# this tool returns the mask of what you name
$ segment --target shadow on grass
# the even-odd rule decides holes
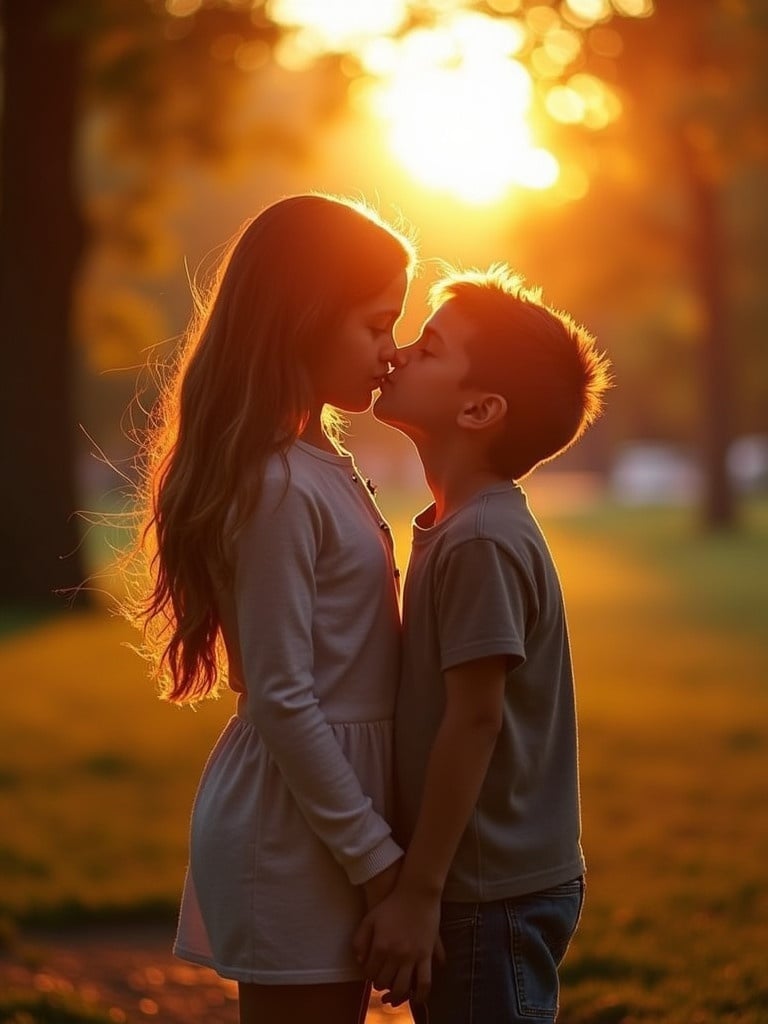
[[[64,900],[56,904],[39,907],[32,906],[22,913],[13,913],[10,909],[0,907],[0,920],[6,919],[15,927],[38,929],[59,929],[82,928],[94,925],[102,926],[145,925],[174,925],[178,915],[178,904],[176,900],[148,899],[132,904],[101,904],[94,907],[76,900]]]
[[[657,965],[617,957],[593,955],[584,955],[565,964],[561,970],[562,979],[565,986],[573,986],[583,981],[616,982],[636,981],[649,991],[665,979],[668,972],[663,968]]]
[[[38,605],[13,604],[15,605],[0,604],[0,641],[34,629],[42,625],[59,619],[85,616],[93,613],[93,604],[79,599],[77,603],[69,603],[68,599],[62,598],[60,602],[54,602]]]
[[[76,996],[37,994],[10,991],[0,995],[0,1022],[23,1022],[23,1024],[114,1024],[115,1017],[85,1002]]]

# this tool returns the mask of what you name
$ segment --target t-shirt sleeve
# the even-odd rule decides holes
[[[322,531],[322,518],[314,500],[295,483],[267,479],[257,508],[239,540],[236,577],[236,594],[239,638],[247,691],[247,712],[279,768],[285,782],[308,823],[345,870],[353,884],[361,884],[397,860],[402,852],[391,837],[389,826],[373,808],[321,708],[314,689],[312,628],[315,597],[315,564]]]
[[[439,636],[441,671],[446,670],[469,661],[491,656],[506,655],[514,667],[525,661],[525,626],[530,610],[529,590],[522,572],[510,556],[491,539],[477,538],[462,543],[451,550],[440,567],[436,581],[436,612]]]

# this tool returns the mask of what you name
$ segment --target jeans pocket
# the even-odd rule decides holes
[[[564,957],[579,920],[584,896],[583,879],[577,879],[545,891],[506,901],[518,1010],[521,1016],[531,1021],[555,1021],[559,1000],[558,967]]]
[[[465,928],[473,928],[477,922],[478,911],[476,903],[443,902],[441,906],[440,933],[461,930]]]
[[[427,1024],[431,1021],[439,1021],[443,1024],[466,1024],[473,1021],[473,1011],[472,1006],[475,970],[478,921],[478,904],[449,902],[441,906],[440,937],[445,951],[446,963],[434,970],[431,990],[426,1008],[412,1003],[411,1009],[415,1024]]]

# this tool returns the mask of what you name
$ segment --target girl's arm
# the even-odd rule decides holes
[[[257,508],[239,540],[235,589],[240,647],[247,690],[247,711],[307,821],[346,872],[352,884],[364,884],[396,862],[403,854],[392,838],[390,827],[372,806],[320,706],[314,687],[313,615],[316,591],[315,568],[322,527],[320,513],[311,495],[293,478],[287,488],[284,474],[267,474]]]

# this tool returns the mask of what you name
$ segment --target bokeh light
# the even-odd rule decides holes
[[[202,6],[202,0],[165,0],[165,6],[168,13],[172,16],[181,18],[188,17],[196,13]]]
[[[637,18],[650,17],[654,11],[654,5],[653,0],[612,0],[613,6],[617,13],[624,16]]]
[[[611,4],[608,0],[565,0],[564,8],[571,12],[579,19],[586,23],[595,22],[610,18],[613,12]]]
[[[352,2],[345,0],[323,0],[322,4],[314,0],[268,0],[267,9],[268,16],[283,25],[300,27],[308,48],[313,48],[318,52],[355,50],[368,38],[396,33],[404,23],[407,13],[407,4],[401,0],[359,0]]]

